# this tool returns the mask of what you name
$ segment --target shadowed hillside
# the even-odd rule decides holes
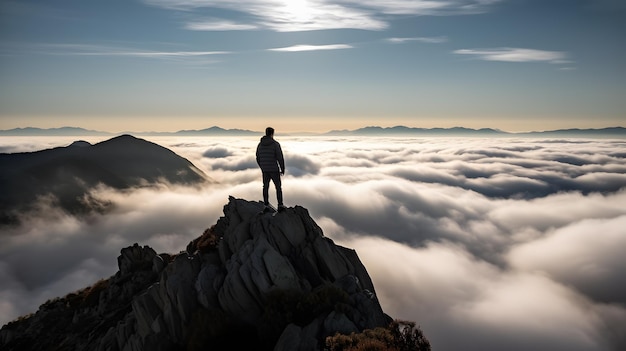
[[[194,184],[208,181],[208,177],[190,162],[168,149],[148,141],[128,135],[123,135],[92,145],[84,141],[73,142],[70,146],[25,153],[0,154],[0,224],[14,223],[18,221],[18,213],[33,208],[37,201],[51,201],[70,213],[76,214],[104,210],[108,204],[101,203],[89,196],[89,191],[95,186],[101,184],[117,189],[124,189],[163,182],[178,184]]]
[[[5,325],[0,332],[0,349],[7,350],[290,350],[429,350],[431,346],[414,323],[393,321],[382,309],[377,298],[373,283],[355,251],[337,245],[324,235],[305,208],[297,206],[275,215],[261,213],[263,204],[232,198],[224,208],[224,216],[191,243],[180,254],[157,254],[151,247],[135,245],[121,250],[121,255],[117,258],[119,270],[116,274],[80,291],[44,303],[37,312]]]

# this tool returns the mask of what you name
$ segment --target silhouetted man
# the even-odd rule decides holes
[[[271,179],[275,186],[278,204],[278,210],[280,211],[284,210],[281,180],[281,175],[284,175],[285,170],[284,159],[280,144],[273,138],[274,134],[274,129],[270,127],[266,127],[266,135],[262,137],[256,151],[256,160],[262,171],[263,185],[263,200],[267,211],[269,208],[269,183]]]

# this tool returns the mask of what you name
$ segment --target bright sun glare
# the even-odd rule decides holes
[[[311,18],[314,9],[307,0],[284,0],[283,3],[283,8],[285,13],[285,17],[292,21],[298,22],[302,22],[306,21]]]

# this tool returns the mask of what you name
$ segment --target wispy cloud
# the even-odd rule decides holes
[[[485,12],[492,4],[502,0],[463,0],[445,1],[423,0],[398,0],[382,1],[366,0],[362,1],[348,0],[246,0],[239,1],[231,0],[212,1],[205,0],[143,0],[146,4],[172,10],[185,11],[192,13],[203,8],[215,8],[232,10],[249,15],[248,29],[264,28],[276,31],[302,31],[336,29],[382,30],[388,28],[388,15],[437,15],[472,14]],[[241,24],[229,29],[225,27],[201,27],[188,24],[184,28],[195,30],[242,30]]]
[[[98,53],[85,53],[85,55],[93,55],[116,56],[124,56],[147,57],[184,57],[203,56],[218,55],[227,54],[230,52],[224,51],[183,51],[161,52],[156,51],[134,52],[130,51],[128,52],[120,52]]]
[[[129,48],[95,45],[73,44],[47,44],[43,46],[49,49],[48,54],[65,55],[105,56],[149,57],[157,58],[178,57],[191,57],[230,54],[230,52],[226,51],[164,51],[140,50]]]
[[[419,37],[397,38],[399,37],[388,38],[387,41],[389,42],[398,44],[403,43],[412,42],[431,43],[435,44],[439,43],[443,43],[448,41],[448,37],[443,37],[439,36],[441,37]]]
[[[205,56],[226,54],[230,52],[222,51],[174,51],[170,52],[148,51],[129,51],[125,52],[94,52],[72,53],[67,53],[75,55],[100,56],[118,56],[141,57],[152,57],[156,58],[163,57],[184,57]]]
[[[145,44],[141,46],[153,45],[156,49],[147,49],[135,47],[131,47],[132,43],[123,43],[129,46],[102,45],[96,44],[54,43],[22,43],[18,44],[0,44],[0,56],[21,56],[25,55],[71,57],[82,57],[86,59],[132,59],[144,62],[158,61],[190,68],[204,69],[223,62],[223,56],[236,53],[229,51],[189,50],[158,50],[169,47],[180,49],[181,45],[170,43],[159,43]]]
[[[454,51],[455,54],[476,56],[479,59],[489,61],[516,62],[546,62],[556,64],[567,64],[572,62],[567,59],[567,55],[565,52],[540,50],[521,48],[507,48],[479,49],[463,49]]]
[[[166,60],[180,62],[187,64],[198,66],[204,66],[218,62],[220,61],[211,57],[230,54],[234,52],[226,51],[190,50],[152,50],[136,48],[128,46],[121,46],[90,44],[60,43],[27,43],[18,45],[4,45],[0,46],[0,54],[9,55],[18,55],[27,54],[57,56],[74,56],[97,57],[122,57],[142,59]],[[165,46],[162,42],[159,46]]]
[[[410,15],[447,15],[474,14],[486,12],[490,6],[502,0],[453,0],[449,1],[421,0],[414,1],[408,0],[391,0],[387,1],[371,0],[347,0],[347,2],[354,4],[367,7],[385,14]]]
[[[353,46],[346,44],[332,44],[330,45],[296,45],[287,47],[267,49],[270,51],[295,52],[308,51],[329,50],[348,49],[353,48]]]
[[[186,29],[198,31],[229,31],[252,30],[260,28],[253,24],[239,23],[231,21],[225,20],[217,20],[213,19],[211,20],[207,20],[194,22],[190,22],[185,25]]]

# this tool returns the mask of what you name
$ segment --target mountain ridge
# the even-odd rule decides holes
[[[112,276],[84,289],[44,303],[37,312],[6,324],[0,331],[0,347],[4,350],[129,350],[218,350],[247,349],[283,351],[294,350],[312,351],[326,349],[329,343],[336,346],[332,350],[344,350],[339,345],[353,346],[381,338],[391,347],[404,350],[430,350],[429,342],[412,322],[395,322],[382,310],[369,274],[355,251],[335,244],[312,219],[307,209],[300,206],[290,207],[275,215],[262,212],[264,204],[230,197],[220,219],[178,254],[157,253],[148,246],[133,245],[122,249],[117,259],[118,271]]]
[[[404,135],[427,134],[434,135],[457,134],[489,135],[504,134],[511,134],[509,133],[494,129],[488,128],[475,129],[462,127],[442,128],[417,128],[402,126],[387,127],[373,126],[369,126],[353,130],[335,130],[322,134],[325,135],[357,135],[361,136],[386,134],[391,135]]]
[[[252,136],[260,135],[263,133],[241,129],[225,129],[217,126],[214,126],[199,130],[181,130],[174,132],[133,132],[127,131],[118,133],[90,130],[78,127],[71,127],[49,128],[48,129],[31,127],[9,129],[7,130],[0,130],[0,136],[117,136],[127,134],[145,136],[218,136],[222,135],[229,136]]]
[[[0,130],[0,136],[98,136],[115,135],[112,133],[85,129],[85,128],[65,126],[67,127],[51,128],[41,128],[31,127],[17,128],[5,130]]]
[[[79,214],[105,211],[111,204],[101,202],[90,195],[91,189],[100,184],[119,190],[165,182],[176,184],[196,184],[212,180],[188,160],[157,144],[129,135],[121,135],[92,145],[85,141],[76,141],[68,146],[30,152],[12,153],[0,153],[0,224],[15,224],[19,222],[19,212],[27,211],[36,205],[37,199],[50,198],[58,203],[59,207],[72,214]]]

